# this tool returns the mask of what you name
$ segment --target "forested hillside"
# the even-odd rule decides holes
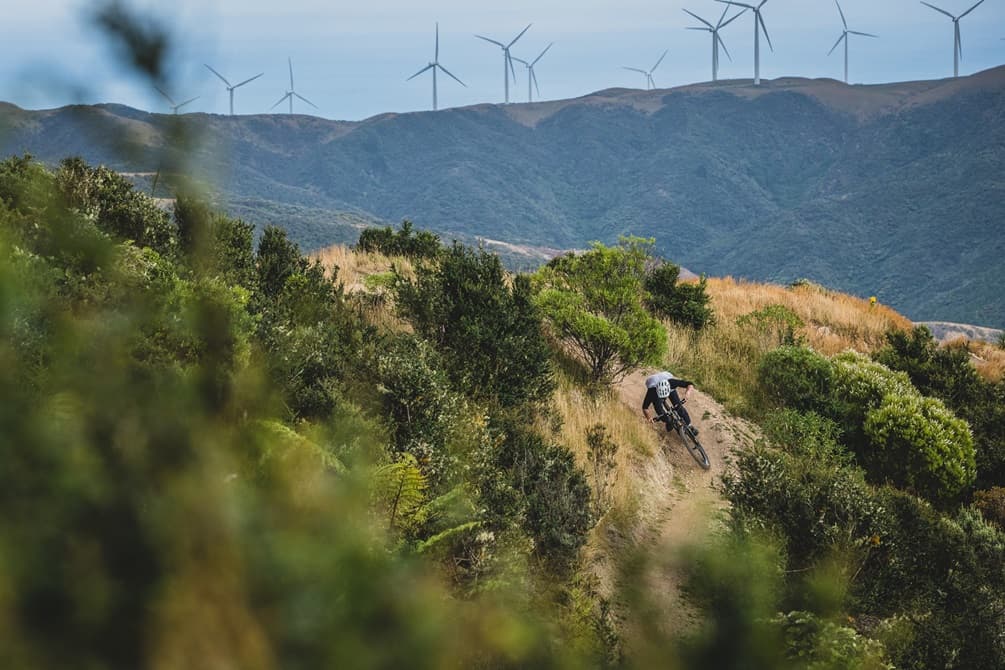
[[[830,80],[782,79],[754,88],[740,81],[656,91],[608,90],[573,100],[504,106],[488,105],[430,113],[387,115],[352,123],[284,115],[237,117],[185,115],[186,128],[193,138],[185,157],[215,189],[215,201],[225,210],[261,224],[282,224],[305,249],[354,240],[361,226],[410,219],[419,226],[470,242],[479,237],[553,249],[585,248],[591,240],[614,243],[622,233],[657,237],[661,253],[698,272],[784,282],[802,277],[863,296],[876,295],[916,320],[942,320],[1005,327],[1005,309],[998,290],[1005,280],[1005,246],[998,226],[1005,209],[1005,69],[999,68],[961,79],[852,87]],[[133,174],[147,187],[162,164],[159,151],[173,118],[109,105],[31,112],[4,105],[0,111],[0,150],[9,153],[29,151],[51,164],[71,154]],[[133,138],[132,152],[122,153],[121,139]]]
[[[532,273],[508,274],[497,256],[411,227],[365,229],[356,245],[306,257],[282,228],[269,227],[255,240],[253,225],[218,212],[182,186],[167,211],[111,170],[69,158],[53,170],[27,158],[0,162],[0,650],[5,666],[22,668],[227,667],[254,668],[548,667],[717,668],[1002,668],[1005,656],[1005,383],[974,368],[965,345],[945,349],[890,308],[806,283],[766,286],[715,278],[683,283],[652,239],[629,237],[559,257]],[[659,504],[681,480],[658,470],[681,443],[612,392],[623,378],[662,367],[686,377],[757,427],[717,486],[726,512],[717,531],[666,547],[655,543],[657,526],[674,520]],[[660,619],[663,580],[678,583],[694,620],[678,627]]]

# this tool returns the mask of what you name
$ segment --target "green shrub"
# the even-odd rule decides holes
[[[907,373],[921,393],[942,399],[956,414],[971,424],[977,449],[978,485],[984,487],[1005,485],[1005,382],[993,384],[983,380],[971,363],[969,354],[965,349],[940,347],[926,327],[918,327],[909,332],[893,331],[887,335],[888,345],[876,354],[877,360],[890,367]]]
[[[707,292],[707,280],[703,275],[698,283],[678,283],[680,267],[668,262],[663,262],[648,272],[644,280],[644,287],[648,295],[646,302],[647,308],[659,318],[664,319],[699,330],[714,323],[714,315],[710,303],[710,297]]]
[[[764,340],[768,342],[773,346],[786,345],[796,346],[803,344],[803,338],[797,335],[796,331],[804,326],[802,319],[794,312],[786,306],[779,304],[772,304],[739,317],[736,322],[740,327],[750,327]]]
[[[844,431],[846,444],[861,456],[871,449],[863,429],[866,413],[878,407],[887,395],[918,396],[918,392],[905,374],[893,371],[857,352],[847,351],[833,358],[832,414]]]
[[[444,252],[437,264],[420,266],[414,282],[399,278],[397,286],[398,305],[420,334],[428,339],[443,354],[450,378],[457,389],[480,400],[495,399],[507,407],[548,398],[555,387],[549,349],[543,333],[541,317],[531,298],[529,280],[525,277],[517,276],[509,287],[499,258],[481,249],[472,249],[456,243]]]
[[[589,251],[579,254],[569,254],[554,259],[537,273],[534,278],[537,289],[536,303],[558,337],[570,346],[586,365],[592,384],[610,385],[641,365],[658,365],[666,348],[666,333],[662,325],[647,312],[643,304],[645,267],[654,243],[651,239],[623,237],[614,248],[594,242]]]
[[[425,230],[414,232],[412,223],[405,219],[396,234],[390,226],[383,228],[366,228],[361,232],[356,247],[360,251],[381,253],[388,256],[403,256],[415,259],[424,259],[431,260],[437,258],[441,252],[442,248],[439,237],[433,233]]]
[[[957,496],[975,481],[976,473],[975,451],[969,427],[966,422],[956,417],[938,400],[914,395],[887,395],[879,407],[868,412],[863,428],[870,444],[868,452],[863,455],[871,476],[880,480],[886,479],[901,487],[908,488],[932,500],[947,501]]]
[[[841,444],[841,430],[834,421],[813,412],[801,412],[790,409],[783,409],[770,413],[761,423],[765,436],[774,444],[798,456],[846,465],[850,464],[854,457]]]
[[[894,670],[894,666],[886,660],[886,650],[881,642],[860,635],[853,629],[820,618],[810,612],[794,611],[773,617],[772,623],[780,626],[784,634],[788,659],[797,663],[797,667],[809,670]]]
[[[771,404],[803,411],[813,411],[831,415],[831,397],[833,381],[833,366],[828,359],[808,348],[797,346],[782,346],[764,355],[758,369],[758,378],[766,400]]]

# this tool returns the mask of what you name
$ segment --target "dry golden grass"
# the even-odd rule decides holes
[[[347,293],[355,296],[363,314],[370,324],[382,330],[397,332],[410,330],[410,326],[397,315],[393,302],[393,297],[385,284],[366,279],[389,274],[393,268],[408,279],[414,279],[415,275],[414,265],[409,259],[402,257],[389,257],[382,254],[369,252],[360,252],[343,245],[334,245],[311,253],[307,257],[319,261],[330,273],[333,266],[338,268],[338,279],[343,285]]]
[[[799,316],[806,325],[800,332],[811,347],[824,354],[831,355],[850,348],[868,353],[884,345],[886,332],[892,329],[909,329],[912,322],[890,308],[881,304],[871,305],[869,301],[844,294],[834,292],[812,285],[803,285],[792,288],[776,285],[739,281],[728,277],[708,280],[708,291],[712,299],[715,312],[720,324],[734,324],[739,317],[772,304],[781,304]]]
[[[750,416],[757,411],[751,402],[757,386],[757,367],[762,355],[781,344],[776,335],[758,332],[755,327],[737,325],[737,318],[771,305],[782,305],[798,316],[805,325],[794,333],[814,349],[826,355],[832,355],[848,349],[869,353],[883,346],[886,332],[891,329],[906,329],[912,327],[909,320],[885,306],[811,285],[794,287],[749,282],[727,278],[708,278],[707,289],[718,323],[697,334],[689,329],[668,324],[668,347],[667,366],[681,376],[687,375],[735,413]]]
[[[996,383],[1005,379],[1005,350],[986,342],[969,340],[962,337],[944,344],[946,347],[963,348],[970,353],[971,361],[980,375],[989,382]]]
[[[594,549],[610,540],[604,529],[616,526],[616,536],[637,543],[660,512],[660,496],[654,496],[654,488],[667,487],[672,470],[666,462],[657,432],[615,394],[593,397],[586,394],[564,375],[560,375],[560,384],[553,397],[553,406],[564,424],[555,438],[573,454],[593,486],[593,474],[586,437],[588,429],[599,423],[607,429],[609,438],[619,447],[615,455],[614,481],[610,492],[611,510],[598,526],[590,543]],[[657,476],[667,480],[654,486],[652,479]]]
[[[368,276],[390,272],[393,266],[403,275],[410,278],[414,277],[414,266],[409,259],[402,257],[389,257],[375,252],[360,252],[343,245],[335,245],[309,253],[309,258],[319,260],[329,270],[333,265],[339,268],[338,278],[349,292],[367,290],[365,280]]]

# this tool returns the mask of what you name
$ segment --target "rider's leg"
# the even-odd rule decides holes
[[[670,394],[670,398],[674,407],[688,426],[691,426],[691,420],[689,415],[683,404],[682,404],[676,389],[672,389]]]

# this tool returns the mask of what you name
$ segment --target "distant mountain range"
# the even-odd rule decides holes
[[[611,243],[624,233],[655,237],[662,254],[698,272],[780,282],[803,278],[863,296],[874,295],[912,318],[1005,327],[1005,66],[960,79],[852,87],[832,80],[778,79],[754,88],[747,79],[650,91],[610,89],[577,99],[513,105],[484,105],[433,112],[382,115],[359,122],[342,122],[297,115],[225,116],[198,114],[170,117],[113,105],[30,111],[0,103],[0,149],[5,154],[27,151],[50,163],[72,154],[137,176],[142,185],[163,164],[158,156],[170,123],[179,119],[198,137],[188,154],[196,174],[213,179],[213,193],[224,208],[253,222],[283,224],[306,249],[355,240],[361,226],[410,220],[447,238],[496,240],[515,263],[536,263],[561,249],[583,248],[593,239]]]

